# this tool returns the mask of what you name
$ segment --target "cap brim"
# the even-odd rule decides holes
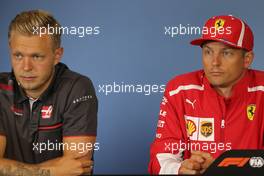
[[[195,45],[201,46],[204,42],[209,41],[209,39],[199,38],[197,39],[195,39],[190,42],[190,44]],[[211,39],[210,38],[210,40],[211,40]]]
[[[221,40],[223,39],[211,38],[197,38],[199,39],[195,39],[190,42],[190,44],[200,46],[202,46],[203,43],[207,41],[214,41],[223,43],[231,47],[236,48],[243,49],[243,48],[236,45],[227,41]]]

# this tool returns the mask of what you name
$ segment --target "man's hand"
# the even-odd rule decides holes
[[[42,164],[41,165],[42,169],[44,167],[50,168],[50,170],[51,176],[71,176],[86,175],[90,175],[93,167],[93,161],[90,160],[88,156],[87,158],[88,153],[86,152],[84,153],[82,153],[74,155],[68,155],[52,160]]]
[[[210,153],[199,151],[191,151],[191,156],[190,158],[183,161],[179,170],[179,174],[202,174],[210,165],[214,160]]]
[[[92,155],[92,149],[85,152],[83,150],[71,151],[64,151],[64,155],[62,157],[49,160],[39,164],[29,164],[23,163],[16,161],[3,158],[4,153],[6,145],[6,140],[4,136],[0,136],[0,175],[7,175],[18,176],[27,175],[50,176],[71,176],[86,175],[90,175],[93,167],[93,161],[91,161]],[[70,138],[65,139],[65,142],[73,142],[77,143],[81,142],[85,143],[94,142],[96,137],[80,137],[78,138],[76,137],[72,139]]]

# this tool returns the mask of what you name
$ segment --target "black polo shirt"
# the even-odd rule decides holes
[[[6,136],[7,144],[4,157],[15,160],[27,163],[38,163],[58,157],[63,155],[63,147],[59,144],[62,144],[62,138],[66,136],[95,136],[97,131],[97,118],[98,104],[94,88],[90,79],[84,76],[69,70],[65,64],[60,63],[55,66],[55,75],[50,85],[44,93],[36,101],[32,101],[32,110],[30,107],[30,103],[29,99],[18,84],[12,73],[0,73],[0,134]],[[40,143],[44,149],[46,144],[47,150],[40,150]],[[48,144],[50,145],[49,150],[48,149]]]

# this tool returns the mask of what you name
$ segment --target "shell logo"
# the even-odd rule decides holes
[[[193,121],[188,119],[186,123],[187,132],[189,136],[192,136],[193,134],[196,130],[196,126],[194,122]]]

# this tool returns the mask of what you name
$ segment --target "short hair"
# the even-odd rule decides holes
[[[241,50],[241,53],[244,58],[246,54],[246,53],[250,51],[245,50],[247,49],[242,48],[238,48],[230,46],[230,47],[234,49],[238,49]],[[202,49],[206,43],[207,44],[211,42],[214,42],[214,40],[208,40],[204,42],[203,42],[200,46]]]
[[[48,12],[43,10],[32,10],[28,11],[24,11],[16,15],[16,16],[11,22],[9,25],[8,35],[8,39],[10,40],[11,34],[12,31],[16,31],[24,35],[33,36],[33,35],[37,35],[39,34],[34,34],[34,29],[43,27],[47,29],[49,25],[49,27],[53,27],[55,28],[60,27],[60,25],[56,19]],[[59,32],[60,33],[49,34],[51,37],[53,44],[53,48],[55,49],[60,47],[61,43],[61,33]]]

